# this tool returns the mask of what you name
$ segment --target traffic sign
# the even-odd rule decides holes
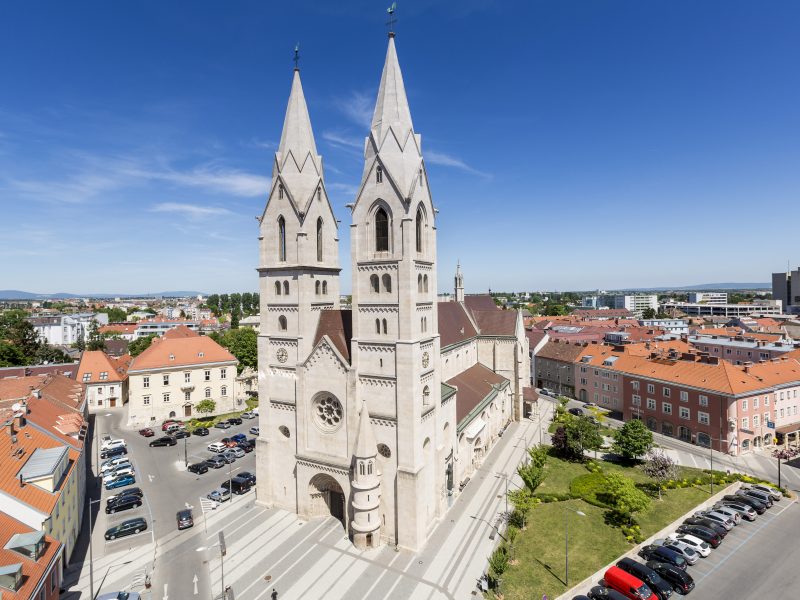
[[[774,429],[775,429],[775,422],[771,421],[767,421],[767,428]]]

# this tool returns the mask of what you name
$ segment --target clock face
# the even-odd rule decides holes
[[[423,368],[428,368],[430,360],[429,354],[428,352],[424,352],[422,356],[422,364]]]
[[[288,357],[288,353],[285,348],[279,348],[276,353],[276,357],[277,359],[280,363],[284,363],[287,361]]]

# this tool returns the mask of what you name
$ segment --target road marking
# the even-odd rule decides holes
[[[154,475],[148,474],[148,478],[150,483],[152,483],[154,481],[155,477]]]
[[[167,594],[168,585],[166,582],[164,585],[164,591],[163,600],[168,600],[168,592]]]
[[[198,595],[198,577],[196,573],[195,572],[193,579],[193,593],[194,595]]]

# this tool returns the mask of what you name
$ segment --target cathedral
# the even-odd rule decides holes
[[[322,159],[317,150],[298,69],[295,69],[279,147],[276,151],[268,200],[260,220],[259,259],[261,325],[258,343],[260,427],[257,449],[258,502],[311,518],[331,515],[338,518],[355,546],[363,549],[386,544],[414,550],[421,548],[508,423],[524,416],[523,387],[530,385],[528,343],[518,311],[500,310],[488,295],[465,296],[460,264],[456,270],[452,301],[437,302],[436,210],[433,204],[419,134],[415,133],[396,51],[394,33],[390,37],[370,130],[365,142],[362,179],[351,209],[351,306],[340,307],[338,224],[326,191]]]

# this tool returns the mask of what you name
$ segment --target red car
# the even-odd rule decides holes
[[[172,420],[167,420],[162,423],[162,431],[166,431],[170,424],[180,424],[179,422]]]
[[[151,437],[155,435],[155,432],[150,428],[144,428],[139,430],[139,434],[145,437]]]

